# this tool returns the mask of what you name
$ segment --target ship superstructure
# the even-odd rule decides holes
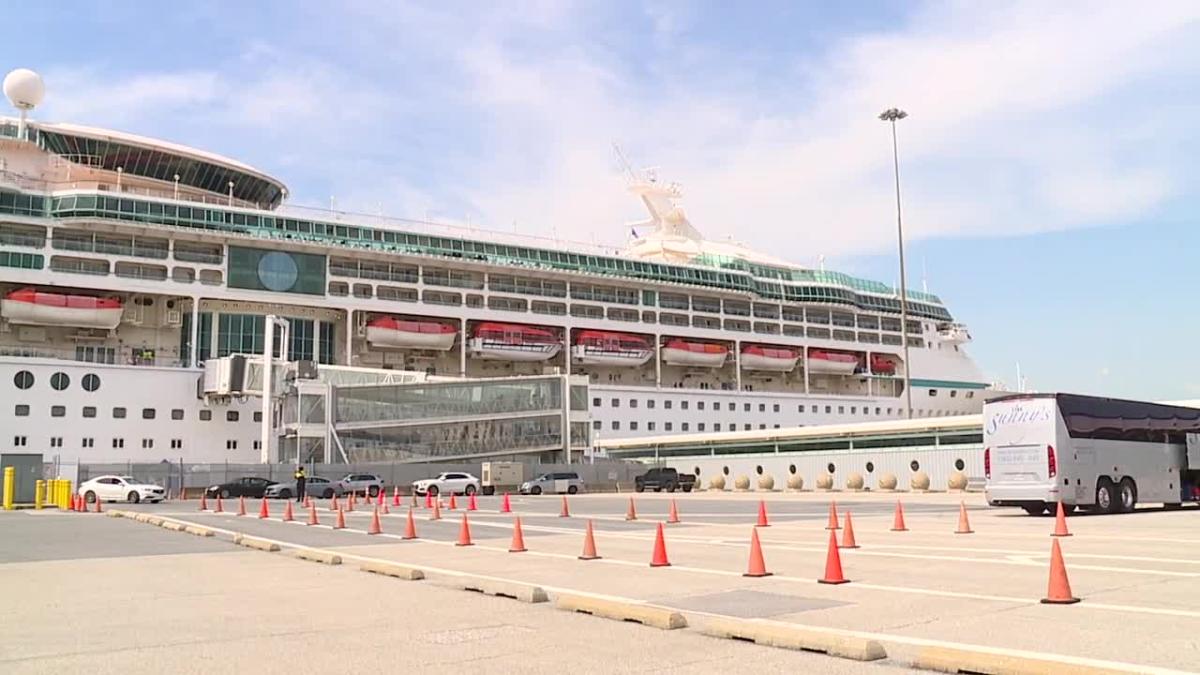
[[[911,382],[914,418],[979,412],[985,382],[962,346],[971,338],[935,295],[909,291],[909,362],[902,357],[899,297],[892,287],[839,273],[790,265],[732,242],[705,241],[680,208],[681,190],[646,173],[631,175],[631,188],[651,214],[624,251],[429,224],[286,206],[285,183],[242,163],[183,146],[109,130],[21,119],[0,118],[0,383],[6,403],[0,411],[6,446],[87,459],[254,461],[259,457],[259,405],[249,400],[214,406],[196,395],[201,363],[216,356],[262,353],[267,314],[289,321],[287,358],[348,366],[416,371],[438,376],[479,377],[569,373],[590,378],[592,432],[607,438],[675,432],[759,429],[904,417],[904,376]]]

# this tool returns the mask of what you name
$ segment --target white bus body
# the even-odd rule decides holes
[[[1193,461],[1189,470],[1186,432],[1200,432],[1200,410],[1148,403],[1064,394],[1011,395],[987,401],[983,414],[984,429],[986,496],[990,506],[1019,506],[1034,515],[1053,508],[1060,499],[1068,509],[1079,507],[1110,513],[1130,511],[1139,503],[1161,503],[1173,506],[1196,499],[1200,462]]]

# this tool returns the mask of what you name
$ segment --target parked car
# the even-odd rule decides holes
[[[309,476],[306,480],[306,494],[311,497],[328,499],[346,494],[340,482],[317,476]],[[264,497],[272,499],[290,499],[296,496],[297,488],[295,479],[290,481],[275,483],[265,488]]]
[[[641,476],[635,477],[635,491],[640,492],[650,489],[657,492],[664,490],[668,492],[674,492],[677,488],[689,493],[693,488],[697,479],[695,475],[680,473],[675,468],[653,468]]]
[[[521,494],[539,495],[545,492],[575,494],[583,490],[585,484],[576,472],[553,472],[543,474],[529,481],[522,483],[518,489]]]
[[[77,492],[84,497],[87,503],[93,503],[98,499],[102,501],[127,501],[134,504],[143,501],[158,503],[165,499],[165,491],[163,487],[153,484],[146,483],[129,476],[106,475],[93,478],[80,484]]]
[[[375,497],[383,488],[383,480],[379,475],[369,474],[353,473],[348,474],[338,481],[343,491]]]
[[[433,478],[415,481],[412,485],[413,491],[419,495],[430,494],[437,495],[442,493],[461,494],[474,494],[480,490],[480,480],[469,473],[451,472],[444,472]]]
[[[207,496],[212,497],[221,496],[222,498],[241,497],[262,498],[267,488],[276,482],[260,477],[243,477],[236,480],[208,487],[205,492]]]

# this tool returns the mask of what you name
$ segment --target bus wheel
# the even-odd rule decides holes
[[[1117,503],[1114,486],[1109,478],[1100,478],[1097,484],[1095,500],[1095,505],[1098,511],[1105,513],[1111,513],[1115,512]]]
[[[1137,498],[1137,490],[1135,482],[1128,477],[1121,480],[1119,487],[1119,507],[1121,512],[1132,512],[1136,506]]]

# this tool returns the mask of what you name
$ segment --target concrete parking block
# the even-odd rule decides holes
[[[514,599],[528,603],[546,603],[549,599],[544,589],[539,586],[514,582],[476,577],[461,577],[455,579],[452,585],[463,590],[478,592],[483,594]]]
[[[360,569],[367,572],[408,580],[420,580],[425,578],[424,573],[419,569],[398,564],[379,561],[368,561],[361,564]]]
[[[1057,675],[1105,675],[1126,674],[1140,671],[1125,669],[1115,669],[1089,664],[1080,664],[1067,661],[1017,654],[998,653],[992,650],[939,647],[926,647],[919,650],[913,662],[915,667],[927,670],[950,673],[978,673],[986,675],[1041,675],[1048,672]]]
[[[862,661],[872,661],[887,658],[886,650],[879,642],[842,632],[817,630],[794,624],[789,625],[734,618],[712,618],[702,623],[698,629],[705,634],[716,637],[751,641],[760,645],[822,653],[843,658]]]
[[[673,630],[687,627],[687,620],[679,613],[670,609],[646,604],[606,599],[588,596],[569,594],[559,594],[556,600],[556,608],[606,618],[637,623],[666,630]]]
[[[266,552],[279,552],[280,546],[273,542],[253,537],[238,536],[234,538],[234,543],[238,545]]]
[[[331,565],[338,565],[342,564],[342,556],[330,552],[317,549],[298,548],[290,551],[290,555],[296,558]]]

